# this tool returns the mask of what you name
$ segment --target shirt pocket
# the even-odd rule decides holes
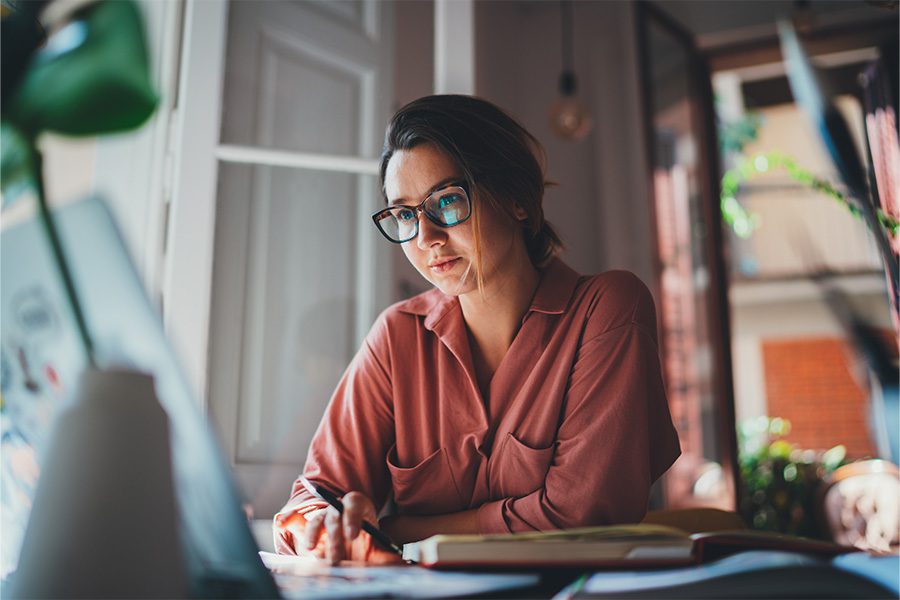
[[[461,511],[464,506],[444,448],[439,448],[419,463],[411,467],[402,467],[397,464],[396,446],[393,446],[387,456],[387,464],[392,480],[395,501],[399,514],[414,514],[418,515],[439,514]]]
[[[533,448],[525,444],[515,437],[513,433],[509,432],[499,452],[495,452],[491,459],[492,464],[491,473],[491,487],[492,495],[495,499],[523,497],[537,490],[543,486],[555,449],[555,444],[544,448]]]

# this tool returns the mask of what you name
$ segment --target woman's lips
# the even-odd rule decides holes
[[[440,274],[445,273],[453,269],[461,259],[459,258],[455,258],[448,260],[429,264],[429,267],[433,273]]]

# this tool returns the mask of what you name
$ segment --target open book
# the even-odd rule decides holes
[[[664,566],[685,565],[709,561],[741,551],[753,549],[782,550],[832,557],[855,549],[818,540],[750,530],[720,531],[690,535],[676,528],[652,524],[637,524],[584,528],[521,534],[473,535],[437,535],[404,547],[404,556],[426,566],[442,567],[529,566],[569,567],[636,566]]]

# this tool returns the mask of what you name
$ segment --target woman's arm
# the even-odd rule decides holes
[[[656,339],[655,309],[649,291],[635,276],[622,272],[608,288],[598,311],[603,319],[589,319],[569,380],[563,417],[557,431],[554,454],[542,487],[520,498],[507,498],[486,503],[478,509],[478,532],[497,533],[540,530],[641,521],[646,511],[650,486],[674,461],[680,453],[678,438],[672,423],[664,388]]]
[[[437,534],[478,534],[478,508],[460,512],[440,515],[416,516],[395,515],[383,518],[380,522],[380,526],[396,543],[403,544],[418,541]]]

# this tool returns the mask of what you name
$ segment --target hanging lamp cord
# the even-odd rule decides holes
[[[571,0],[560,0],[561,45],[562,63],[563,69],[560,78],[559,84],[561,93],[565,96],[571,96],[575,94],[576,88],[576,81],[574,71],[574,56],[572,28],[572,13],[573,13]]]

